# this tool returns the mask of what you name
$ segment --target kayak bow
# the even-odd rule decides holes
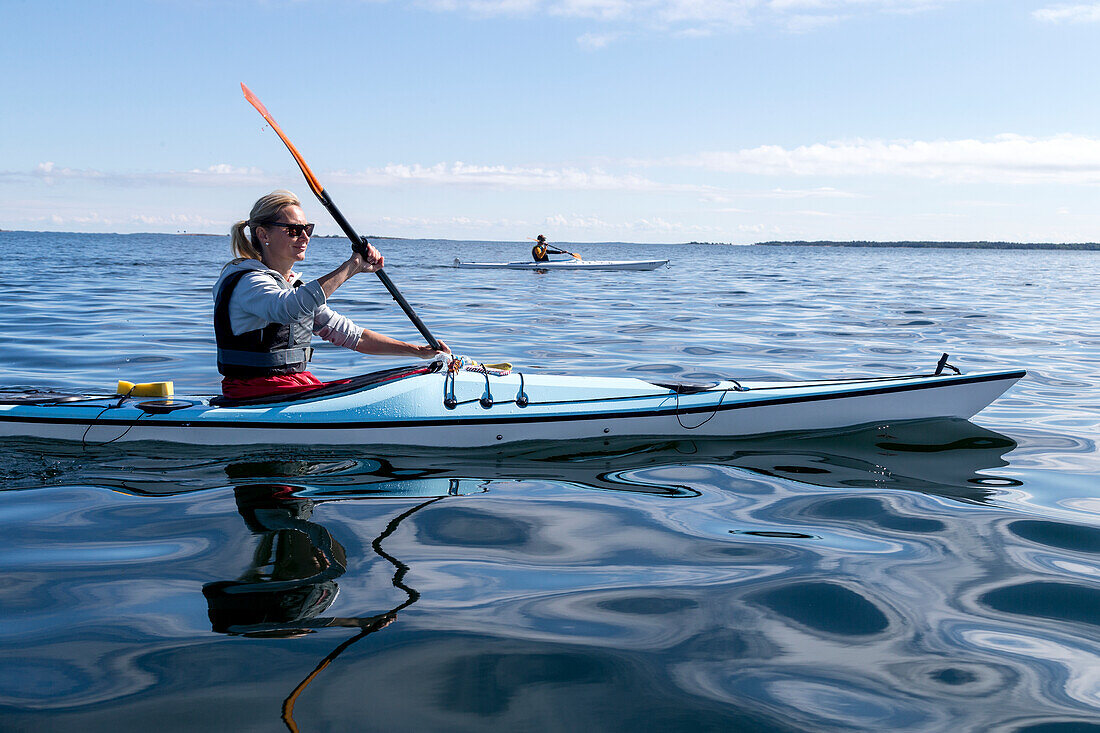
[[[196,445],[252,445],[269,444],[424,447],[438,449],[490,447],[529,441],[557,441],[615,437],[733,437],[784,432],[831,430],[863,425],[938,418],[970,418],[1026,374],[1021,370],[792,382],[723,380],[704,385],[653,383],[633,378],[599,378],[518,373],[502,375],[464,371],[449,373],[436,362],[428,366],[392,369],[356,377],[348,382],[294,395],[242,400],[202,397],[153,400],[115,395],[80,395],[34,392],[0,394],[0,436],[56,439],[96,443],[159,441]]]

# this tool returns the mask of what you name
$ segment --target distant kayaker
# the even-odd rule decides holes
[[[434,357],[438,352],[427,345],[419,346],[363,329],[325,305],[328,297],[347,280],[361,272],[374,272],[382,268],[385,260],[377,249],[369,245],[366,258],[356,253],[334,271],[306,284],[291,268],[303,259],[315,225],[308,223],[298,198],[289,191],[277,190],[257,200],[247,220],[237,222],[231,229],[231,245],[236,258],[226,265],[213,290],[215,302],[214,325],[223,395],[232,399],[301,391],[325,385],[306,369],[312,355],[311,340],[313,333],[334,344],[366,354]]]
[[[545,262],[550,261],[548,254],[572,254],[570,253],[547,245],[545,235],[539,234],[536,240],[536,244],[532,249],[532,255],[535,262]]]

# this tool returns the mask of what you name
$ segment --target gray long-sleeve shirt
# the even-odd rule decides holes
[[[355,349],[364,330],[348,319],[326,306],[326,297],[318,281],[312,281],[295,288],[286,289],[280,286],[276,279],[282,280],[282,275],[268,268],[259,260],[239,259],[226,266],[213,289],[215,300],[225,277],[242,269],[249,271],[238,283],[230,298],[228,311],[231,330],[235,335],[263,328],[272,323],[290,323],[310,313],[314,315],[313,334],[338,346]],[[294,274],[290,284],[302,279],[299,275]]]

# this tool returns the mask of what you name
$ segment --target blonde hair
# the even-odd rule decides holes
[[[248,219],[239,221],[231,227],[231,244],[232,250],[238,261],[242,259],[262,260],[261,244],[258,240],[255,233],[256,228],[272,222],[278,217],[280,211],[287,206],[301,206],[300,200],[291,191],[279,189],[261,197],[253,206]],[[247,236],[245,232],[246,228],[251,230]]]

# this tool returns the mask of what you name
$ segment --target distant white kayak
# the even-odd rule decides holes
[[[456,258],[454,262],[454,267],[469,269],[506,269],[529,270],[654,270],[662,266],[668,266],[669,260],[604,261],[571,259],[542,262],[528,261],[501,263],[464,262]]]

